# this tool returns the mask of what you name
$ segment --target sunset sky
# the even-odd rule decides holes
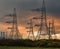
[[[7,31],[7,26],[11,26],[5,23],[5,22],[10,19],[12,18],[8,18],[4,16],[11,13],[12,15],[13,11],[13,8],[16,8],[17,12],[18,22],[18,27],[21,34],[22,34],[25,38],[27,33],[26,32],[26,28],[24,27],[28,26],[26,24],[28,20],[32,18],[38,16],[36,17],[40,16],[40,13],[36,12],[29,11],[31,10],[29,9],[41,8],[42,4],[42,1],[44,0],[0,0],[0,31]],[[56,32],[59,33],[60,33],[60,0],[45,0],[45,3],[47,12],[47,16],[51,22],[51,17],[54,17],[55,23]]]

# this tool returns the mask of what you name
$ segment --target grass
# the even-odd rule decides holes
[[[9,46],[11,47],[7,46],[0,46],[0,49],[60,49],[60,48],[45,48],[33,47],[13,47]]]

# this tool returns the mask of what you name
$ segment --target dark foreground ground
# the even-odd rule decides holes
[[[17,47],[5,46],[0,46],[0,49],[60,49],[60,48],[45,48],[33,47]]]
[[[14,46],[21,47],[38,47],[47,48],[45,47],[50,48],[48,47],[53,48],[60,48],[60,40],[55,40],[57,39],[51,40],[36,40],[34,41],[26,39],[27,40],[14,40],[8,39],[10,40],[6,39],[2,39],[1,41],[0,39],[0,46],[5,46],[10,47],[8,46],[12,46],[16,47]]]

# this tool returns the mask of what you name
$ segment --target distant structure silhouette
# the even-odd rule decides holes
[[[39,11],[41,12],[41,17],[39,18],[33,18],[36,19],[40,19],[40,24],[34,26],[40,27],[39,28],[38,33],[36,38],[41,39],[41,38],[45,39],[45,35],[46,36],[47,34],[49,39],[49,31],[48,27],[47,22],[46,12],[45,1],[43,0],[42,8],[41,9],[37,9],[35,10],[35,9],[31,11],[35,11],[40,12]],[[44,37],[42,37],[43,35]]]
[[[21,34],[19,33],[17,21],[16,9],[17,8],[14,8],[14,12],[15,13],[11,14],[5,16],[10,16],[12,19],[12,21],[7,21],[6,23],[10,24],[11,22],[12,26],[13,27],[8,27],[8,29],[11,29],[10,36],[8,36],[12,38],[10,39],[18,39],[22,38]]]
[[[32,39],[33,41],[34,37],[34,33],[33,28],[33,23],[32,19],[29,20],[31,21],[27,23],[29,26],[25,28],[30,30],[27,31],[28,35],[28,39]]]
[[[0,39],[5,39],[5,32],[0,32]]]
[[[31,11],[34,11],[41,12],[41,16],[38,18],[36,17],[32,18],[36,20],[39,19],[40,20],[40,24],[34,26],[37,26],[39,28],[37,34],[36,39],[51,39],[52,36],[50,35],[54,34],[55,36],[55,32],[54,23],[55,22],[49,23],[49,27],[48,25],[46,13],[45,1],[43,0],[42,7],[43,8],[31,9]],[[52,29],[51,27],[52,24]],[[50,30],[51,30],[51,31],[50,32]],[[52,31],[54,32],[51,32]],[[56,37],[55,38],[56,40]]]
[[[49,22],[49,39],[53,39],[51,38],[56,39],[57,38],[56,35],[55,27],[54,22],[54,20],[51,21],[53,22]]]

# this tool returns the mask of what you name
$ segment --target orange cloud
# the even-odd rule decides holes
[[[22,24],[24,25],[19,24],[18,27],[19,31],[24,38],[27,37],[27,31],[26,27],[27,25]],[[10,31],[6,28],[10,26],[12,26],[5,23],[0,23],[0,31]],[[59,24],[60,20],[56,18],[54,18],[55,22],[55,24],[54,22],[57,33],[60,32],[60,22]],[[46,19],[49,21],[47,22],[51,21],[52,23],[52,17],[50,17]],[[34,17],[35,16],[32,16],[27,19],[26,17],[26,21],[27,20]],[[35,21],[35,23],[38,23],[39,19],[38,21]],[[36,28],[34,28],[35,33],[36,32]],[[39,15],[38,14],[38,16],[39,16]],[[34,21],[33,20],[33,22],[34,22]],[[23,23],[23,22],[22,21],[22,23]]]

